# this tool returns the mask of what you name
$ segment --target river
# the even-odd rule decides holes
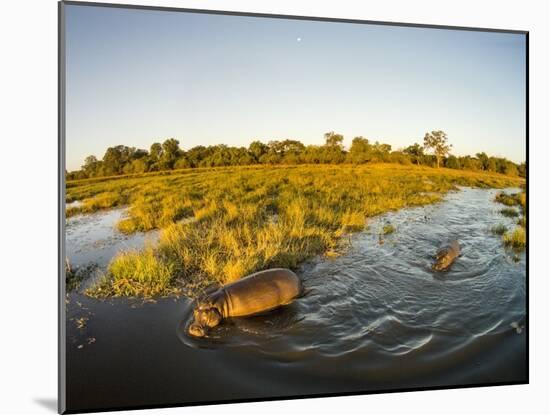
[[[332,259],[317,258],[302,265],[297,273],[303,279],[307,294],[290,305],[262,316],[229,320],[214,330],[208,339],[191,339],[183,332],[191,310],[190,300],[184,297],[159,299],[153,302],[119,299],[99,301],[74,292],[67,299],[67,405],[70,410],[84,410],[315,395],[497,383],[526,382],[526,331],[515,329],[525,325],[526,303],[526,257],[504,248],[500,236],[491,233],[492,226],[504,224],[511,228],[517,219],[503,216],[499,213],[503,206],[493,202],[497,190],[462,188],[456,192],[450,192],[441,203],[391,212],[372,219],[367,230],[352,236],[350,246],[344,255]],[[72,264],[83,265],[94,261],[102,268],[120,248],[138,247],[155,234],[123,236],[111,227],[124,213],[119,210],[69,218],[67,225],[67,253]],[[449,272],[435,273],[429,268],[440,243],[453,238],[460,240],[462,253]],[[380,231],[387,222],[397,229],[391,234],[380,237]]]

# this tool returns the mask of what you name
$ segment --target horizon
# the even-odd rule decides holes
[[[453,156],[464,156],[484,152],[491,156],[506,158],[518,164],[526,161],[525,86],[525,35],[517,34],[281,19],[67,5],[66,24],[67,60],[66,166],[69,171],[79,170],[89,154],[101,159],[107,147],[122,145],[149,150],[151,144],[175,137],[185,151],[198,145],[220,145],[247,147],[253,141],[296,139],[307,145],[323,145],[323,133],[331,130],[344,135],[344,145],[348,150],[354,137],[363,136],[371,141],[390,144],[394,150],[422,142],[425,132],[441,129],[448,134]]]
[[[204,147],[212,146],[227,145],[230,147],[243,147],[247,149],[252,142],[257,141],[267,144],[271,141],[297,140],[307,146],[312,145],[317,146],[321,146],[325,144],[323,140],[318,143],[311,143],[305,144],[299,139],[291,137],[287,137],[285,138],[271,139],[267,140],[261,139],[253,139],[245,145],[231,145],[221,142],[205,144]],[[391,151],[402,151],[409,146],[417,144],[424,148],[423,143],[423,138],[402,147],[396,148],[390,143],[375,139],[371,139],[365,136],[355,136],[351,139],[347,140],[345,136],[344,139],[343,151],[349,151],[353,138],[360,137],[368,139],[369,143],[373,144],[377,142],[381,144],[387,144],[391,145],[392,149]],[[151,145],[155,143],[159,143],[161,144],[168,139],[175,139],[179,141],[179,148],[185,152],[188,151],[194,147],[204,145],[202,144],[197,144],[196,146],[185,148],[177,137],[168,137],[160,140],[151,142],[148,146],[139,147],[122,143],[114,144],[110,147],[114,147],[121,145],[138,150],[146,150],[149,154]],[[451,156],[462,157],[469,156],[476,157],[476,153],[482,153],[482,151],[470,154],[457,154],[456,152],[450,151],[447,157]],[[95,156],[98,160],[102,160],[104,154],[107,148],[100,154],[91,154],[87,156]],[[486,153],[488,157],[507,158],[499,155]],[[508,159],[518,165],[527,161],[526,160],[516,161]],[[425,150],[427,155],[433,154],[433,151],[429,150]],[[76,171],[82,169],[80,168],[72,170],[68,169],[66,171]],[[345,143],[349,140],[349,145]],[[84,159],[81,164],[84,165]],[[335,130],[334,133],[339,134]]]

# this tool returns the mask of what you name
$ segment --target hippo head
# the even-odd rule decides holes
[[[211,328],[217,326],[221,322],[222,318],[220,313],[217,308],[209,304],[199,304],[194,311],[194,320],[191,324],[188,329],[189,334],[195,337],[204,337],[206,334],[207,328]]]
[[[439,255],[438,256],[435,263],[431,266],[434,271],[441,271],[447,269],[451,263],[453,258],[452,257],[448,252],[446,252]]]

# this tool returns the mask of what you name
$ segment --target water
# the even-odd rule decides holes
[[[97,301],[73,293],[68,299],[68,403],[70,409],[89,409],[289,396],[502,382],[526,381],[526,334],[517,332],[513,326],[525,324],[526,257],[504,249],[500,238],[489,231],[498,223],[512,227],[516,219],[506,218],[498,213],[502,206],[493,202],[496,190],[463,189],[448,195],[443,203],[383,215],[370,222],[368,231],[353,236],[351,246],[345,255],[331,260],[317,259],[303,266],[298,273],[303,279],[308,294],[286,307],[254,318],[228,320],[213,331],[208,339],[191,339],[183,333],[191,308],[188,298],[163,299],[153,303],[123,300]],[[435,274],[429,269],[437,247],[452,237],[460,241],[463,252],[449,272]],[[384,236],[381,245],[379,231],[387,221],[397,227],[394,234]],[[89,318],[83,328],[77,329],[77,318]]]
[[[145,243],[154,241],[158,237],[158,232],[140,233],[140,232],[130,235],[124,235],[116,230],[115,224],[126,216],[126,209],[122,208],[105,211],[101,211],[88,215],[78,215],[68,218],[66,224],[66,255],[72,267],[78,267],[87,266],[92,264],[96,265],[101,269],[105,269],[108,263],[120,250],[137,249],[143,247]],[[66,206],[80,203],[77,201]]]

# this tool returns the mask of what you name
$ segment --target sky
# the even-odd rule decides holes
[[[497,33],[219,15],[67,5],[66,10],[66,162],[68,171],[79,169],[87,155],[102,157],[107,147],[121,144],[146,149],[153,143],[174,137],[185,150],[198,145],[216,145],[247,146],[253,140],[297,139],[306,144],[324,144],[323,134],[331,130],[343,134],[346,147],[356,135],[390,144],[395,150],[423,140],[425,132],[441,129],[447,133],[455,156],[481,152],[523,162],[526,156],[525,113],[525,35]]]

